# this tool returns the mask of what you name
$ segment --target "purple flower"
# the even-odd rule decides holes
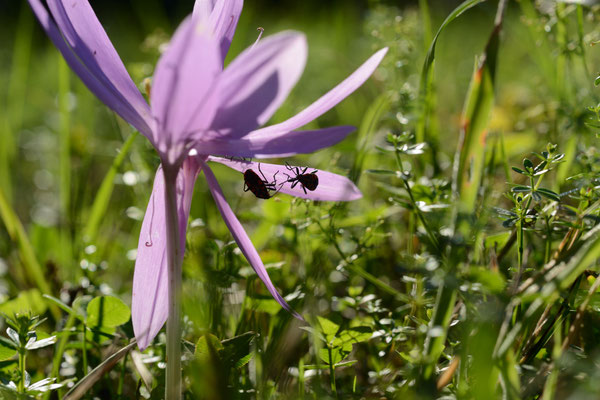
[[[273,285],[257,252],[226,200],[208,162],[217,162],[242,172],[248,169],[258,170],[256,163],[233,160],[221,157],[277,158],[312,152],[337,143],[355,129],[349,125],[309,131],[296,130],[325,113],[362,85],[374,71],[388,50],[381,49],[344,81],[298,114],[281,123],[262,128],[286,98],[300,77],[306,63],[307,49],[305,37],[300,33],[288,31],[268,37],[243,52],[223,70],[223,61],[231,43],[243,4],[243,0],[196,0],[193,16],[182,23],[157,65],[153,80],[150,108],[132,81],[87,0],[47,0],[48,10],[37,0],[28,0],[45,30],[72,68],[93,93],[150,140],[160,155],[164,168],[178,168],[176,182],[179,247],[183,249],[194,184],[199,172],[203,171],[218,208],[240,249],[269,291],[282,307],[301,319],[288,305]],[[164,324],[168,316],[167,212],[165,202],[165,176],[159,167],[140,235],[133,285],[132,308],[133,325],[139,347],[145,349]],[[306,191],[299,185],[284,182],[280,192],[308,199],[331,201],[347,201],[361,198],[361,192],[345,177],[318,170],[319,186],[313,191]],[[284,166],[261,163],[260,168],[267,177],[292,173]]]

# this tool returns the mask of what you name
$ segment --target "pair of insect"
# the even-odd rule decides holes
[[[260,175],[251,169],[247,169],[244,173],[244,191],[251,191],[257,198],[264,199],[269,199],[281,189],[285,183],[291,183],[291,188],[295,188],[299,183],[305,194],[309,191],[314,191],[318,186],[319,182],[316,170],[307,174],[308,166],[301,170],[299,167],[292,167],[286,163],[286,169],[292,172],[296,176],[291,176],[285,173],[287,179],[280,184],[278,189],[276,177],[279,172],[278,170],[273,176],[273,180],[269,181],[265,176],[260,167],[260,162],[258,168]],[[274,191],[276,193],[270,194]]]

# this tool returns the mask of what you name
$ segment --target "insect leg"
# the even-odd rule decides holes
[[[264,180],[264,182],[268,182],[268,181],[265,176],[261,169],[261,165],[262,164],[258,163],[258,169],[262,176]]]

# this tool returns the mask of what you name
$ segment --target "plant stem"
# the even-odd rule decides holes
[[[69,341],[69,337],[65,335],[60,338],[54,354],[51,378],[56,378],[56,383],[60,382],[60,374],[59,376],[61,362],[67,345]],[[64,326],[63,331],[68,332],[75,324],[76,319],[75,314],[69,314],[67,321]],[[44,393],[44,400],[50,399],[52,392],[48,391]],[[58,392],[60,398],[62,398],[64,394],[59,387]]]
[[[86,324],[82,324],[82,354],[83,372],[83,376],[87,375],[88,371],[87,352],[86,330]]]
[[[332,349],[330,345],[328,345],[329,366],[330,377],[330,381],[331,389],[334,395],[335,399],[338,399],[338,397],[335,378],[335,370],[333,364]]]
[[[182,391],[181,382],[181,297],[182,275],[179,242],[179,227],[176,196],[176,189],[178,168],[171,166],[163,166],[165,185],[165,199],[167,234],[168,286],[168,308],[167,333],[167,362],[165,396],[166,400],[180,400]]]
[[[25,373],[26,351],[24,347],[23,347],[18,350],[19,357],[18,364],[19,362],[20,379],[18,387],[18,392],[23,394],[24,392],[25,394]]]
[[[300,399],[304,399],[305,395],[304,384],[305,386],[304,374],[305,370],[304,369],[304,363],[303,359],[300,359],[299,364],[298,371],[299,369],[298,381],[299,397]]]
[[[403,167],[402,162],[400,155],[398,151],[396,151],[396,161],[402,175],[402,180],[404,184],[410,199],[412,205],[415,212],[417,216],[421,222],[431,242],[435,248],[439,251],[439,243],[436,237],[429,227],[425,218],[415,200],[411,189],[408,181],[405,176],[407,176]]]
[[[118,400],[123,398],[123,392],[124,380],[126,372],[126,368],[127,358],[129,353],[126,353],[124,357],[122,362],[121,369],[121,373],[120,373],[117,391]]]

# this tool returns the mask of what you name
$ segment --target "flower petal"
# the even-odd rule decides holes
[[[142,351],[148,346],[163,326],[168,316],[168,270],[166,249],[167,243],[164,174],[160,166],[155,177],[153,190],[141,228],[134,274],[132,300],[132,319],[134,332],[139,347]],[[188,158],[184,162],[177,179],[177,196],[178,218],[180,233],[180,245],[184,250],[186,229],[189,215],[194,184],[199,170],[197,162],[192,158]]]
[[[222,69],[218,45],[195,19],[188,17],[179,27],[167,49],[160,59],[156,68],[151,96],[152,111],[158,125],[157,138],[158,150],[163,156],[168,152],[170,161],[185,155],[185,146],[191,141],[203,135],[212,122],[218,104],[216,100],[218,93],[216,88],[217,78]]]
[[[220,44],[222,60],[224,61],[232,41],[243,6],[243,0],[196,0],[194,7],[193,14],[194,18],[198,18],[205,21],[209,21],[213,31]]]
[[[247,170],[251,169],[260,174],[260,170],[268,182],[275,181],[277,189],[281,192],[287,194],[297,197],[317,201],[353,201],[361,198],[362,194],[355,184],[347,178],[330,172],[312,169],[307,169],[305,173],[309,174],[315,171],[318,179],[318,185],[314,191],[304,190],[301,184],[297,183],[293,189],[292,186],[293,182],[288,182],[288,179],[296,178],[296,167],[301,173],[306,167],[301,167],[235,160],[210,156],[207,161],[217,162],[243,173]]]
[[[218,0],[196,0],[193,9],[193,18],[202,20],[203,21],[208,21],[210,17],[211,13],[215,6],[215,5]]]
[[[290,132],[305,125],[327,112],[361,86],[371,75],[375,70],[385,55],[388,49],[384,48],[373,55],[360,67],[340,84],[299,113],[293,117],[281,123],[256,130],[245,137],[247,139],[260,139],[283,133]]]
[[[271,137],[262,137],[255,139],[228,139],[227,136],[197,142],[195,147],[200,154],[210,154],[234,157],[265,158],[276,158],[287,157],[300,154],[310,153],[334,145],[343,139],[356,128],[352,126],[337,126],[318,130],[298,131],[274,135]]]
[[[223,132],[230,137],[239,138],[267,122],[285,99],[300,77],[304,69],[307,56],[307,48],[306,39],[303,34],[289,31],[270,36],[260,41],[257,45],[247,49],[231,62],[223,72],[219,110],[211,128]]]
[[[106,35],[97,21],[90,24],[101,30],[102,34],[93,42],[89,44],[84,43],[71,23],[61,3],[51,2],[52,7],[60,18],[66,31],[60,30],[40,0],[28,0],[31,7],[43,28],[65,59],[68,64],[90,90],[104,103],[151,140],[153,122],[150,116],[149,107],[129,77]],[[86,1],[71,12],[92,13],[87,15],[86,19],[96,19]],[[72,37],[71,45],[64,40]],[[100,59],[95,58],[103,56],[103,64],[99,63]]]
[[[276,301],[286,310],[298,319],[303,321],[302,316],[293,310],[282,297],[272,283],[258,253],[244,229],[227,202],[213,172],[207,164],[202,161],[201,167],[205,175],[212,195],[223,218],[227,226],[242,252],[252,267]]]

